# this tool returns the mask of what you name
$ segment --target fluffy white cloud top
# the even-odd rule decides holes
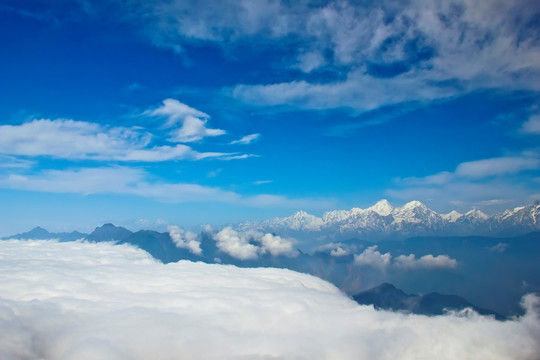
[[[528,312],[522,317],[503,322],[469,313],[430,317],[376,311],[371,307],[358,305],[329,283],[314,277],[287,270],[267,268],[249,269],[184,261],[165,265],[153,260],[148,254],[131,246],[102,243],[9,240],[0,242],[0,358],[8,360],[49,359],[53,360],[122,359],[316,359],[536,359],[540,349],[540,323],[537,298],[531,295],[523,299]]]
[[[178,248],[182,248],[187,249],[192,253],[198,255],[202,255],[201,243],[198,239],[198,235],[192,232],[183,230],[177,226],[170,225],[167,229],[170,237],[174,243]]]
[[[455,268],[458,264],[457,260],[451,258],[447,255],[440,255],[434,256],[429,254],[416,258],[416,254],[403,255],[397,256],[392,260],[392,255],[388,252],[383,254],[377,250],[378,246],[374,245],[369,247],[368,247],[361,253],[354,256],[354,264],[358,266],[368,266],[381,269],[385,269],[391,266],[404,269],[430,269]]]
[[[256,260],[261,255],[269,253],[273,256],[283,256],[294,257],[298,255],[298,251],[294,247],[294,241],[291,239],[287,239],[273,234],[254,231],[238,231],[229,226],[212,235],[213,238],[216,242],[217,247],[223,252],[237,259],[244,260]]]
[[[361,253],[354,256],[354,264],[360,266],[371,266],[380,268],[384,268],[390,265],[392,254],[388,253],[383,254],[377,250],[378,246],[374,245],[367,248]]]
[[[446,255],[442,255],[434,256],[430,254],[421,257],[417,259],[413,253],[409,255],[401,255],[395,258],[395,266],[406,268],[429,268],[433,269],[440,268],[453,268],[457,266],[457,261],[453,259]]]

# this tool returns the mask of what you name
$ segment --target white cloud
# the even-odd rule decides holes
[[[418,268],[430,269],[439,268],[453,268],[457,266],[457,261],[446,255],[440,255],[434,256],[430,254],[421,257],[417,259],[414,254],[407,255],[400,255],[392,260],[392,256],[389,252],[383,254],[377,250],[378,246],[374,245],[367,248],[361,253],[354,256],[354,264],[358,266],[368,266],[381,269],[385,269],[391,266],[399,268],[407,268],[411,269]]]
[[[0,155],[0,168],[4,168],[21,169],[31,168],[34,164],[34,162],[29,160],[17,158],[17,157],[5,155]]]
[[[390,253],[381,254],[377,249],[378,247],[376,244],[367,248],[361,253],[354,256],[354,264],[360,266],[370,266],[379,268],[383,269],[389,266],[391,262],[392,256]]]
[[[241,145],[248,144],[253,143],[253,142],[258,140],[259,139],[261,135],[258,133],[253,134],[247,135],[237,140],[230,142],[230,144],[243,144]]]
[[[180,102],[177,99],[164,99],[161,106],[152,110],[147,110],[144,114],[151,116],[163,116],[167,118],[166,127],[175,127],[179,122],[181,126],[170,131],[170,136],[169,140],[176,142],[191,142],[198,141],[206,137],[213,137],[222,135],[226,133],[224,130],[207,128],[206,125],[210,117],[209,115]]]
[[[521,128],[521,132],[528,134],[540,134],[540,115],[533,115],[524,123],[523,124]]]
[[[464,177],[477,178],[483,178],[497,175],[518,173],[523,171],[536,169],[540,167],[540,159],[538,154],[526,154],[519,156],[510,156],[480,160],[476,161],[466,162],[459,165],[456,170],[456,175]]]
[[[187,183],[174,183],[160,181],[143,169],[121,166],[112,167],[80,168],[57,170],[44,170],[30,174],[20,173],[0,174],[0,188],[54,193],[89,194],[117,194],[132,195],[154,199],[159,201],[175,203],[190,202],[206,202],[227,203],[235,205],[259,208],[276,207],[291,208],[295,209],[299,207],[310,208],[327,208],[333,202],[322,199],[289,198],[282,196],[264,194],[249,196],[244,196],[232,191],[227,191],[219,188]]]
[[[394,265],[399,267],[406,268],[424,268],[428,269],[447,268],[455,268],[457,265],[457,261],[453,259],[446,255],[442,255],[434,256],[430,254],[421,257],[417,259],[413,253],[409,255],[401,255],[395,258]]]
[[[318,252],[327,252],[329,251],[331,256],[336,257],[348,256],[350,253],[349,247],[344,244],[339,242],[337,243],[329,243],[318,247],[315,251]]]
[[[331,250],[330,255],[334,257],[340,257],[349,255],[349,251],[346,250],[341,247],[334,248],[336,249]]]
[[[423,200],[436,207],[450,211],[448,204],[460,204],[460,210],[467,211],[472,207],[485,208],[490,208],[494,211],[505,210],[507,206],[518,206],[531,201],[531,197],[536,193],[536,187],[533,187],[519,176],[522,172],[540,169],[540,156],[537,151],[526,151],[519,154],[471,161],[459,164],[454,172],[444,171],[423,177],[412,177],[400,179],[396,179],[396,186],[386,191],[388,196],[406,200]]]
[[[254,181],[253,184],[256,185],[261,185],[268,184],[274,182],[273,180],[257,180],[259,181]]]
[[[198,239],[198,235],[194,233],[189,231],[185,231],[177,226],[168,226],[167,230],[171,239],[178,248],[188,249],[192,253],[196,255],[202,255],[201,243]]]
[[[157,162],[173,160],[197,160],[209,158],[224,158],[235,156],[235,153],[218,153],[214,152],[200,153],[185,145],[179,144],[172,146],[149,146],[152,138],[151,134],[139,128],[109,127],[94,123],[62,119],[37,119],[18,125],[0,125],[0,154],[19,156],[46,156],[57,158],[74,160],[85,159],[107,161],[126,161]]]
[[[256,241],[260,242],[260,250],[261,254],[269,253],[273,256],[283,256],[294,257],[298,255],[298,251],[294,247],[293,240],[291,239],[282,238],[281,236],[270,234],[272,233],[266,233],[257,239]]]
[[[93,194],[122,194],[135,195],[170,202],[208,201],[217,202],[232,202],[239,201],[241,197],[237,193],[224,191],[218,188],[207,187],[195,184],[151,182],[149,173],[141,169],[117,166],[117,167],[85,168],[61,170],[46,170],[36,174],[28,175],[11,174],[0,178],[0,187],[12,189],[58,193]]]
[[[225,253],[235,258],[242,260],[256,260],[260,255],[269,253],[273,256],[281,256],[294,257],[298,255],[298,251],[294,247],[293,240],[284,238],[268,233],[265,234],[257,231],[238,231],[229,226],[212,235],[218,248]]]
[[[506,251],[509,246],[509,244],[507,243],[500,242],[495,245],[489,248],[491,250],[489,251],[495,252],[502,253]]]
[[[337,359],[491,359],[536,359],[540,349],[540,322],[538,312],[539,300],[532,295],[525,298],[526,315],[503,322],[469,313],[466,317],[451,315],[431,317],[393,313],[358,305],[332,285],[317,278],[287,270],[267,268],[250,269],[183,261],[165,265],[153,260],[144,252],[129,246],[106,243],[60,243],[49,241],[1,241],[0,246],[0,354],[1,358],[22,360],[31,359],[131,359],[136,360],[177,358],[220,359],[256,358]]]
[[[347,78],[329,82],[298,80],[279,83],[235,86],[232,95],[244,101],[261,105],[290,105],[308,108],[330,108],[346,106],[362,111],[409,101],[427,101],[444,98],[482,88],[491,88],[539,90],[540,68],[540,48],[536,34],[536,19],[540,12],[539,4],[533,0],[480,2],[465,0],[443,2],[439,1],[390,2],[380,3],[329,2],[319,6],[311,6],[302,2],[276,2],[271,5],[262,3],[257,8],[266,7],[263,19],[280,18],[280,31],[272,31],[268,21],[261,21],[259,12],[251,13],[228,3],[217,3],[204,9],[181,5],[177,2],[170,6],[165,6],[167,17],[158,16],[159,25],[167,24],[153,34],[168,34],[167,39],[180,39],[184,37],[216,41],[226,46],[233,40],[240,40],[257,35],[270,40],[290,35],[300,39],[301,46],[296,54],[291,54],[290,65],[309,73],[322,66],[347,74]],[[199,22],[184,21],[185,11],[193,11]],[[258,26],[246,28],[245,24],[254,19],[259,19]],[[214,21],[216,12],[221,12],[219,22]],[[279,42],[268,41],[273,47]],[[330,54],[327,60],[321,53]]]

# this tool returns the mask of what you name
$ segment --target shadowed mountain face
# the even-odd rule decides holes
[[[469,308],[482,315],[489,315],[503,321],[505,317],[493,311],[475,306],[465,299],[456,295],[447,295],[433,292],[425,295],[421,295],[407,294],[391,284],[383,283],[381,285],[354,295],[353,299],[360,304],[367,305],[372,305],[376,308],[385,310],[402,311],[410,313],[426,315],[441,315],[448,311],[459,311]]]

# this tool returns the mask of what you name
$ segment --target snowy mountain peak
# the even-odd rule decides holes
[[[387,216],[391,214],[393,212],[394,208],[386,199],[382,199],[372,206],[367,209],[373,211],[378,214],[382,216]]]
[[[427,208],[424,204],[419,201],[414,200],[407,203],[401,208],[406,209],[424,208]]]
[[[477,209],[472,209],[474,210],[471,210],[466,213],[465,214],[466,217],[481,220],[486,220],[490,217],[488,215]]]
[[[320,218],[310,214],[304,211],[299,211],[289,217],[280,220],[292,229],[299,230],[307,230],[316,231],[320,229],[323,224],[323,220]],[[276,219],[279,221],[280,219]]]
[[[337,210],[329,211],[318,217],[301,210],[289,217],[272,219],[256,224],[251,224],[246,226],[260,230],[278,232],[286,234],[292,231],[295,237],[305,230],[310,237],[314,236],[313,232],[319,232],[324,236],[338,237],[359,236],[372,239],[391,237],[425,235],[480,235],[521,234],[532,231],[540,231],[540,203],[538,202],[489,216],[476,208],[463,214],[454,210],[446,214],[439,214],[419,201],[412,201],[400,207],[394,207],[386,200],[382,200],[367,209],[355,208],[348,210]]]
[[[453,223],[463,216],[464,215],[454,210],[453,209],[450,213],[446,214],[441,214],[441,217],[449,222]]]

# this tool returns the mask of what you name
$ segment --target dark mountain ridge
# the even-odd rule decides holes
[[[397,311],[401,311],[409,313],[434,316],[437,315],[442,315],[449,311],[460,311],[469,308],[482,315],[494,316],[497,320],[504,320],[505,317],[491,310],[479,307],[474,305],[462,297],[455,295],[447,295],[434,292],[424,295],[407,294],[389,283],[384,283],[376,287],[364,291],[352,296],[355,301],[363,305],[372,305],[378,309]]]

